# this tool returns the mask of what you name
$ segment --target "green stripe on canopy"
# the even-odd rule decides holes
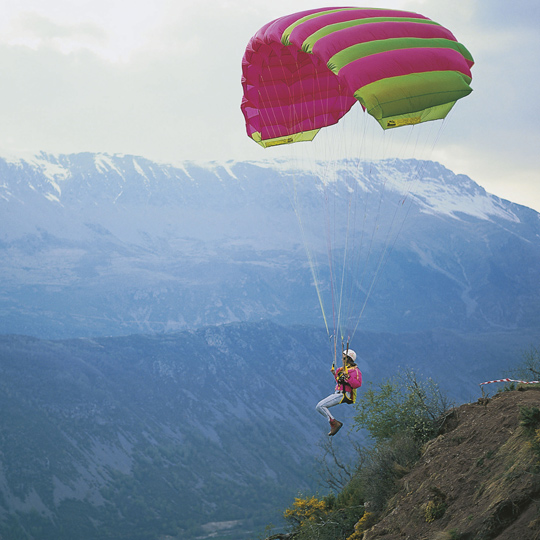
[[[421,48],[450,48],[455,50],[462,54],[465,58],[472,61],[472,57],[467,49],[461,44],[455,41],[443,38],[390,38],[356,44],[340,51],[330,58],[327,64],[328,68],[337,75],[340,69],[346,65],[358,59],[379,53],[398,49]]]
[[[304,22],[311,19],[324,15],[343,11],[366,10],[366,8],[356,7],[351,7],[347,8],[340,8],[322,11],[305,16],[299,19],[286,28],[282,35],[281,41],[283,45],[290,45],[289,37],[293,30],[298,26]],[[368,8],[371,10],[382,10],[385,8]]]
[[[421,24],[429,24],[439,26],[439,24],[429,19],[425,19],[402,17],[371,17],[373,18],[357,19],[328,25],[313,33],[302,43],[302,52],[312,53],[314,44],[320,39],[337,31],[360,25],[375,23],[390,22],[409,22]]]

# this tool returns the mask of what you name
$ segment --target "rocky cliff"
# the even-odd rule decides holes
[[[531,540],[540,538],[540,457],[539,453],[540,389],[533,388],[526,391],[501,392],[490,399],[486,399],[454,409],[449,416],[443,433],[429,443],[416,467],[402,479],[400,491],[391,502],[385,514],[376,525],[364,533],[363,540],[383,539],[388,540]]]

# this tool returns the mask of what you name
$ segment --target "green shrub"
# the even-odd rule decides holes
[[[425,510],[425,520],[429,523],[441,518],[444,514],[446,510],[447,506],[445,502],[436,500],[432,500],[427,503]]]
[[[540,425],[540,409],[537,407],[530,407],[520,406],[520,424],[528,431],[533,431],[537,429]]]
[[[446,501],[446,496],[438,487],[434,486],[430,488],[432,499],[425,505],[425,518],[426,522],[432,522],[436,520],[441,518],[444,514],[446,510],[447,506]]]
[[[372,449],[363,467],[358,473],[363,486],[365,500],[369,501],[375,511],[383,510],[387,501],[394,495],[398,488],[398,482],[409,471],[419,458],[421,445],[407,433],[398,434],[391,439],[381,442]]]
[[[365,428],[376,441],[388,440],[398,433],[406,433],[418,441],[425,442],[435,435],[440,427],[445,413],[450,407],[450,403],[437,384],[430,378],[422,380],[411,370],[405,370],[381,383],[376,387],[370,386],[366,391],[362,392],[356,406],[358,413],[355,417],[357,429]]]

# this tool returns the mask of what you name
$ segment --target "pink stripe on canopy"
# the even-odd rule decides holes
[[[417,38],[428,39],[441,38],[456,41],[452,33],[442,26],[431,24],[408,22],[405,21],[401,22],[385,22],[371,23],[363,25],[361,29],[357,27],[343,29],[333,33],[318,40],[314,45],[313,50],[313,54],[320,57],[325,63],[335,54],[346,48],[358,44],[372,41],[396,38]]]
[[[339,77],[346,81],[352,93],[366,85],[382,79],[415,73],[434,71],[458,71],[471,78],[471,73],[461,54],[452,49],[444,49],[419,48],[383,52],[356,60],[345,66],[340,70]]]

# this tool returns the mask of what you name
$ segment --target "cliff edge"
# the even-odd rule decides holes
[[[540,388],[527,387],[516,391],[502,392],[489,399],[481,399],[476,403],[463,405],[451,411],[441,435],[428,443],[420,460],[413,470],[401,479],[401,490],[390,502],[389,507],[377,524],[364,533],[363,540],[526,540],[540,539],[540,409]]]

